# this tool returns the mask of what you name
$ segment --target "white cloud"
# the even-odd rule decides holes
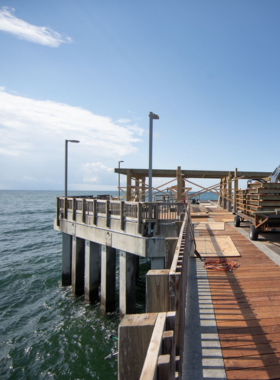
[[[74,188],[75,184],[94,184],[94,186],[116,184],[116,175],[113,168],[124,155],[137,153],[136,144],[141,142],[139,135],[143,130],[137,126],[120,125],[108,117],[96,115],[86,109],[48,100],[37,100],[9,93],[5,90],[0,88],[0,152],[2,167],[2,182],[5,183],[4,179],[10,183],[9,188],[19,188],[24,175],[36,179],[39,188],[46,188],[47,184],[53,183],[53,189],[62,188],[64,172],[64,140],[80,140],[80,144],[69,144],[69,187]],[[25,182],[29,179],[25,177]]]
[[[83,167],[84,175],[83,182],[86,183],[90,183],[94,182],[94,183],[107,181],[106,180],[107,177],[108,179],[108,173],[113,175],[114,171],[114,168],[109,167],[100,162],[95,162],[97,163],[86,163]]]
[[[138,135],[142,130],[138,127],[133,128],[121,126],[115,123],[108,117],[96,115],[85,109],[51,101],[43,101],[10,94],[5,91],[0,89],[0,131],[5,132],[0,140],[0,153],[8,155],[19,155],[27,152],[30,154],[37,152],[48,145],[50,145],[55,149],[61,147],[62,142],[66,139],[77,139],[81,141],[82,149],[90,149],[91,155],[98,157],[114,157],[118,158],[126,154],[136,152],[136,148],[133,144],[140,141],[135,135],[134,128]]]
[[[53,30],[47,27],[42,27],[33,25],[29,23],[14,16],[14,9],[7,7],[2,7],[0,10],[0,30],[10,33],[22,39],[35,43],[47,46],[54,47],[58,47],[62,43],[71,43],[72,41],[71,37],[64,36]]]
[[[120,119],[116,121],[120,124],[125,124],[130,123],[131,120],[129,119]]]

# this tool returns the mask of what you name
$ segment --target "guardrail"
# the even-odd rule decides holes
[[[124,230],[126,221],[133,221],[138,223],[138,233],[145,235],[145,231],[142,227],[143,224],[150,222],[154,224],[156,230],[159,222],[170,222],[180,220],[180,214],[184,211],[184,206],[182,202],[130,202],[118,201],[100,200],[92,198],[78,197],[57,197],[57,209],[56,222],[58,227],[62,219],[81,222],[90,225],[98,225],[98,218],[106,219],[106,227],[110,228],[111,223],[110,222],[111,219],[120,219],[120,230]]]
[[[152,270],[147,273],[146,288],[147,293],[146,298],[146,308],[147,314],[139,315],[127,315],[121,323],[119,327],[119,379],[124,380],[144,379],[147,380],[160,380],[164,379],[171,380],[181,378],[182,371],[184,344],[185,311],[186,303],[188,262],[190,254],[193,252],[193,237],[192,224],[190,212],[190,207],[188,206],[173,256],[171,267],[164,270]],[[134,361],[133,366],[127,359]],[[171,317],[172,323],[166,321]],[[169,342],[167,345],[167,336]],[[138,339],[140,343],[137,345]]]

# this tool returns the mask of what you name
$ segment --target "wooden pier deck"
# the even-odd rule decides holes
[[[200,302],[200,321],[209,322],[212,311],[214,316],[224,368],[221,361],[211,367],[211,351],[203,351],[204,344],[202,341],[202,367],[201,378],[209,378],[246,379],[280,379],[280,277],[279,256],[260,242],[252,242],[246,237],[246,233],[242,228],[235,228],[232,223],[233,215],[220,208],[193,206],[193,223],[225,222],[223,230],[215,229],[215,225],[205,229],[196,229],[196,237],[221,237],[229,236],[240,255],[236,257],[227,257],[227,259],[236,261],[240,264],[239,268],[231,272],[212,270],[206,270],[208,282],[199,282],[204,286],[199,291],[207,290],[208,284],[213,305],[209,305],[206,295]],[[219,359],[219,354],[213,353],[212,359]],[[214,341],[209,341],[206,347],[211,347]],[[189,372],[188,379],[195,375]],[[216,369],[221,369],[217,375]],[[208,217],[203,213],[208,212]]]

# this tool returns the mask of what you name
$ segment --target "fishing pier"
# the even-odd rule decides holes
[[[127,176],[126,200],[105,200],[86,197],[57,197],[57,216],[54,222],[54,229],[62,233],[62,285],[71,286],[73,294],[85,294],[85,299],[91,302],[97,300],[100,291],[101,308],[105,313],[115,309],[116,260],[116,249],[119,253],[119,264],[120,314],[122,318],[119,327],[119,380],[177,379],[280,379],[280,295],[280,262],[278,254],[261,242],[250,241],[247,231],[234,225],[234,213],[238,212],[240,200],[238,185],[238,179],[268,178],[270,173],[230,171],[184,171],[179,166],[176,170],[153,170],[153,177],[174,178],[164,184],[165,188],[154,188],[152,192],[160,197],[159,201],[145,202],[147,170],[133,169],[115,169],[115,172]],[[135,287],[140,257],[150,258],[151,270],[146,273],[146,314],[134,314],[135,304]],[[206,269],[197,253],[205,260],[225,258],[238,264],[238,268],[230,271]],[[215,178],[219,180],[218,184],[207,188],[200,186],[201,192],[189,193],[196,178]],[[218,195],[218,201],[192,204],[192,200],[204,192],[211,192]]]

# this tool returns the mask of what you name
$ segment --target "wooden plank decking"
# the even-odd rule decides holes
[[[230,236],[241,256],[229,259],[240,263],[240,267],[232,272],[225,272],[213,270],[207,270],[214,311],[226,373],[227,379],[280,379],[280,267],[269,258],[228,222],[233,221],[232,215],[222,209],[206,208],[209,213],[208,221],[222,222],[228,219],[223,230],[206,229],[197,231],[198,236]],[[205,218],[194,218],[193,223],[206,222]],[[200,207],[194,207],[193,212],[206,211]]]

